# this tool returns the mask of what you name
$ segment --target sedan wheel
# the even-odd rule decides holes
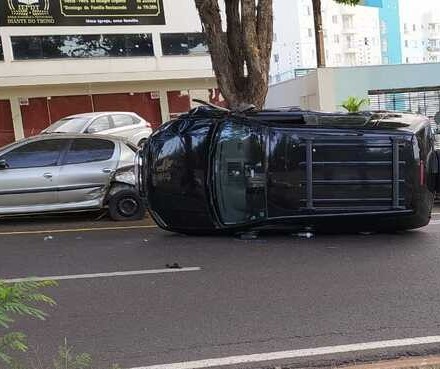
[[[143,218],[145,214],[145,207],[138,193],[134,190],[123,190],[118,192],[111,197],[108,204],[109,212],[112,219],[117,221],[124,220],[138,220]]]

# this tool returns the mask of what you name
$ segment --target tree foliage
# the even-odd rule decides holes
[[[226,19],[226,24],[223,23],[218,0],[194,0],[197,8],[207,40],[213,67],[220,90],[231,108],[236,109],[246,104],[253,104],[261,108],[264,103],[268,88],[268,83],[273,34],[273,17],[272,0],[224,0]]]
[[[24,352],[27,350],[26,338],[25,334],[18,332],[9,332],[11,324],[15,323],[14,317],[19,316],[26,316],[42,320],[48,315],[37,306],[41,304],[55,305],[55,301],[51,298],[41,293],[41,289],[57,285],[52,281],[27,281],[16,283],[7,283],[0,280],[0,361],[8,365],[12,365],[13,361],[11,353],[15,351]],[[2,336],[1,330],[7,331]]]

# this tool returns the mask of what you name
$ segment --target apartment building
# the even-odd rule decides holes
[[[402,53],[402,63],[431,63],[440,62],[440,5],[437,0],[419,0],[417,3],[412,0],[400,0],[400,10],[402,41],[401,45]]]
[[[390,2],[398,0],[365,0],[362,6],[348,6],[340,5],[332,0],[322,0],[322,9],[326,63],[329,67],[382,64],[381,27],[380,9],[384,2]],[[301,75],[303,71],[316,67],[316,55],[313,12],[311,0],[275,0],[274,5],[275,24],[274,29],[274,40],[271,73],[271,83],[277,83]],[[385,30],[383,21],[382,29]]]

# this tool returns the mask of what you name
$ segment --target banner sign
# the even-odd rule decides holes
[[[0,0],[0,26],[74,26],[137,25],[165,25],[165,20],[162,0]]]

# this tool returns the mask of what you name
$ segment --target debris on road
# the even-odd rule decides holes
[[[53,240],[53,236],[49,235],[44,237],[44,241]]]
[[[295,236],[299,238],[305,238],[310,239],[314,237],[314,234],[311,232],[298,232],[300,233],[292,234]]]
[[[256,240],[258,237],[258,232],[252,231],[254,232],[247,232],[239,234],[239,238],[242,240]]]

